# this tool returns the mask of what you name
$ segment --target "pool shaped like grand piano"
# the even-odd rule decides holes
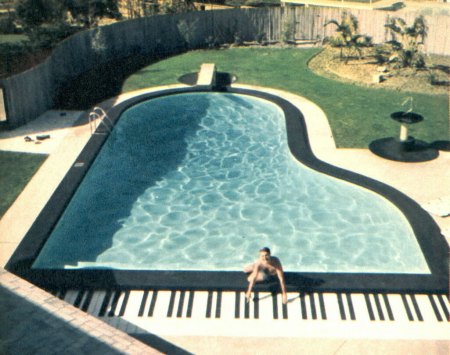
[[[239,270],[254,259],[260,246],[269,246],[282,261],[286,271],[309,272],[415,273],[429,274],[429,269],[413,232],[404,215],[388,200],[366,189],[312,170],[299,163],[291,154],[287,144],[286,126],[283,111],[273,103],[246,95],[215,93],[187,93],[156,98],[137,104],[124,112],[115,127],[35,262],[32,268],[96,268],[154,270]]]

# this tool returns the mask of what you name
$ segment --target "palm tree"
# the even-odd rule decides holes
[[[358,21],[356,17],[350,13],[344,12],[342,15],[341,22],[334,20],[330,20],[323,26],[327,26],[333,23],[336,27],[337,36],[330,38],[330,42],[332,46],[340,48],[340,57],[342,61],[343,55],[343,50],[346,49],[347,51],[347,55],[345,61],[346,65],[350,58],[351,54],[355,52],[358,54],[358,58],[360,59],[362,54],[362,47],[370,46],[371,42],[371,38],[367,36],[358,33]]]
[[[419,16],[414,21],[412,26],[408,27],[405,21],[401,18],[393,18],[384,26],[390,29],[393,36],[393,40],[389,41],[395,54],[390,60],[398,63],[400,67],[412,67],[421,68],[425,66],[424,54],[422,53],[421,48],[427,36],[428,27],[423,16]]]

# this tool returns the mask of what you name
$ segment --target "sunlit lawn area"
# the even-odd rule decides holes
[[[320,50],[315,48],[307,49],[285,48],[281,49],[257,48],[234,48],[225,50],[203,50],[190,52],[167,59],[151,65],[130,76],[124,83],[122,93],[147,87],[176,83],[181,75],[191,72],[196,72],[202,63],[211,62],[216,64],[219,71],[229,72],[238,76],[238,83],[260,85],[285,90],[305,97],[313,101],[324,110],[330,122],[338,147],[355,147],[366,148],[371,141],[379,138],[398,135],[399,130],[398,124],[389,118],[390,113],[404,109],[402,104],[409,96],[413,97],[415,110],[425,116],[424,121],[411,127],[410,134],[419,139],[429,142],[448,139],[449,126],[448,117],[448,97],[444,95],[409,94],[390,90],[366,88],[321,77],[312,72],[307,65],[309,59]]]
[[[20,34],[0,34],[0,44],[5,43],[15,43],[28,40],[28,36]]]
[[[45,160],[47,156],[40,154],[31,154],[0,151],[0,218],[1,218],[23,189],[41,165]]]

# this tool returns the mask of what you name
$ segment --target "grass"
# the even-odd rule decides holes
[[[0,34],[0,44],[7,43],[17,43],[28,40],[28,36],[20,34]]]
[[[202,63],[209,62],[216,63],[218,70],[232,73],[238,76],[238,83],[251,84],[281,89],[306,97],[321,107],[327,115],[338,147],[345,148],[366,148],[371,141],[382,137],[397,136],[399,132],[399,125],[389,118],[390,113],[401,110],[403,101],[409,96],[413,97],[415,110],[425,116],[424,121],[411,127],[410,132],[415,138],[430,142],[449,139],[448,100],[447,95],[432,95],[407,93],[382,89],[372,89],[328,79],[317,75],[309,69],[307,63],[319,50],[315,48],[307,49],[285,48],[272,49],[266,48],[233,48],[225,50],[205,50],[193,51],[164,60],[146,67],[127,78],[122,87],[122,93],[147,87],[176,83],[179,76],[191,72],[196,72]]]
[[[0,197],[0,218],[3,216],[9,207],[15,200],[48,156],[40,154],[19,153],[13,152],[0,151]]]

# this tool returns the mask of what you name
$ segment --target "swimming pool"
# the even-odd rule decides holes
[[[369,190],[316,171],[299,163],[290,153],[284,113],[276,104],[250,96],[219,93],[185,93],[148,100],[133,106],[124,112],[33,265],[35,269],[92,268],[136,270],[178,270],[237,271],[255,258],[255,254],[261,246],[270,246],[275,254],[280,257],[287,271],[303,272],[375,273],[430,274],[429,269],[413,230],[405,217],[392,202]]]

